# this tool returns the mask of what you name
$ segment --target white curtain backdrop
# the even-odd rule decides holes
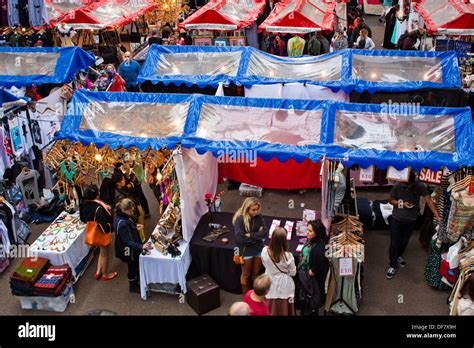
[[[194,149],[182,149],[182,154],[175,155],[176,171],[180,187],[183,237],[183,240],[190,241],[193,235],[195,229],[202,215],[206,213],[208,209],[204,199],[205,193],[209,192],[214,195],[216,193],[218,177],[218,170],[217,159],[210,152],[200,156]]]
[[[245,88],[245,96],[252,98],[274,98],[291,99],[314,100],[330,100],[344,102],[349,102],[349,95],[342,91],[334,92],[331,89],[319,86],[307,84],[306,86],[300,83],[287,83],[289,84],[254,85],[249,88]]]

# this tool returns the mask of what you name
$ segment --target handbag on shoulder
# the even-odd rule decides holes
[[[101,226],[97,223],[96,218],[97,212],[101,206],[105,209],[108,214],[110,214],[109,210],[105,208],[102,204],[98,203],[101,205],[95,211],[94,221],[88,221],[86,224],[86,238],[85,243],[92,246],[105,247],[110,245],[112,240],[112,233],[107,233],[102,230]]]

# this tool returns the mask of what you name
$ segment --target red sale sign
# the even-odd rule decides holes
[[[418,179],[421,183],[422,182],[440,185],[441,184],[442,178],[442,171],[433,171],[427,168],[423,168],[420,172]]]

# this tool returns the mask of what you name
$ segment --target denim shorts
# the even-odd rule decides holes
[[[251,258],[257,257],[261,257],[262,253],[263,252],[259,252],[258,254],[250,256],[244,256],[243,259],[246,260],[253,259]]]

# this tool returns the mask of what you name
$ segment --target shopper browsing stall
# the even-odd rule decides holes
[[[110,234],[112,232],[113,220],[112,215],[110,210],[111,208],[103,202],[99,200],[99,188],[95,185],[89,185],[84,190],[84,201],[80,210],[80,215],[81,221],[85,223],[97,221],[97,226],[102,233]],[[100,251],[97,269],[95,276],[96,279],[109,280],[114,278],[117,276],[117,272],[108,272],[109,245],[105,246],[100,246]]]
[[[249,305],[250,309],[250,316],[269,316],[270,314],[269,308],[265,300],[271,286],[272,280],[270,276],[263,274],[256,278],[253,284],[253,289],[246,292],[244,296],[243,301]]]
[[[261,204],[259,200],[252,197],[245,199],[242,205],[234,215],[233,220],[234,230],[239,254],[243,259],[242,272],[240,280],[243,294],[250,290],[250,278],[253,281],[258,277],[262,263],[261,258],[261,254],[268,231],[261,213]]]
[[[132,54],[127,51],[124,55],[124,60],[120,65],[118,70],[118,74],[125,80],[125,86],[127,91],[132,92],[139,92],[139,87],[137,82],[137,78],[140,71],[140,65],[136,61],[132,59]]]
[[[139,257],[142,251],[145,250],[152,249],[152,247],[141,243],[138,230],[143,229],[143,225],[137,224],[133,221],[136,209],[135,203],[130,198],[124,198],[117,203],[114,224],[114,228],[117,234],[115,241],[115,250],[116,256],[128,264],[128,273],[129,287],[131,292],[141,292],[138,284],[139,274]]]
[[[415,181],[415,173],[411,171],[409,177],[409,181],[406,183],[401,182],[394,185],[390,193],[389,203],[394,206],[392,218],[390,226],[390,246],[389,253],[390,265],[386,275],[387,279],[391,279],[395,276],[398,266],[406,268],[406,262],[403,258],[403,254],[407,246],[420,210],[419,201],[422,196],[434,215],[436,220],[440,220],[440,216],[433,202],[425,185]]]
[[[305,315],[318,315],[319,308],[324,304],[325,298],[325,283],[329,267],[329,263],[325,255],[327,240],[326,229],[320,219],[308,222],[307,238],[307,242],[302,251],[300,262],[298,266],[299,270],[300,291],[299,300],[302,305],[301,312]],[[307,289],[312,289],[312,293],[308,293]],[[312,299],[309,301],[306,299]]]
[[[262,248],[262,262],[265,268],[265,274],[270,276],[272,280],[272,284],[267,295],[268,303],[271,315],[287,316],[296,314],[294,305],[295,285],[292,277],[296,275],[296,267],[293,255],[288,251],[287,230],[282,227],[277,227],[273,233],[270,246]]]

